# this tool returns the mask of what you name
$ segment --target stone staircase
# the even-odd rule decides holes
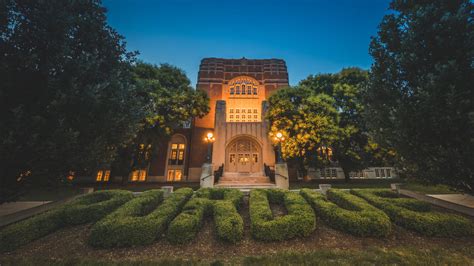
[[[217,187],[236,188],[244,191],[249,190],[255,188],[276,188],[276,185],[270,181],[269,177],[264,175],[263,172],[253,173],[244,173],[224,172],[218,183],[214,186]]]

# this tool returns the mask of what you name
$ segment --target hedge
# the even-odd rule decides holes
[[[74,225],[97,221],[104,216],[132,198],[133,194],[131,192],[118,190],[111,190],[96,192],[82,196],[68,203],[46,212],[3,228],[0,232],[0,250],[5,251],[10,251],[15,249],[20,246],[47,235],[67,225]]]
[[[347,192],[332,189],[327,192],[327,197],[320,193],[310,189],[303,189],[299,192],[310,204],[318,215],[331,227],[358,236],[375,236],[379,237],[386,236],[391,232],[391,222],[388,216],[383,212],[369,204],[364,200]]]
[[[315,215],[311,207],[302,196],[296,193],[278,189],[255,189],[250,192],[249,207],[251,226],[251,232],[253,237],[258,240],[269,241],[283,240],[301,236],[307,236],[314,231],[316,226],[315,219]],[[282,204],[286,207],[288,214],[283,216],[274,217],[269,203]]]
[[[352,189],[350,192],[363,198],[376,207],[384,211],[394,223],[407,229],[415,231],[423,235],[430,236],[438,236],[442,237],[455,236],[464,236],[474,234],[474,226],[470,220],[458,215],[436,212],[430,210],[430,206],[426,204],[414,199],[398,198],[397,194],[387,189]]]
[[[243,218],[238,214],[238,209],[242,203],[243,195],[241,191],[235,189],[219,188],[203,188],[198,190],[188,203],[184,206],[183,210],[171,223],[167,232],[167,239],[172,243],[176,244],[185,243],[193,239],[201,227],[205,216],[213,215],[217,236],[222,240],[229,242],[234,243],[242,239],[243,235]]]
[[[164,201],[164,190],[151,190],[144,192],[101,220],[92,227],[88,242],[91,245],[97,247],[119,247],[143,245],[151,244],[165,231],[166,227],[179,212],[192,195],[194,191],[190,188],[179,189],[173,193]]]

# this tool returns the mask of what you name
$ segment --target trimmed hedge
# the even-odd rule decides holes
[[[237,189],[217,188],[203,188],[198,190],[189,202],[184,206],[183,210],[171,223],[167,232],[167,238],[171,243],[178,244],[185,243],[193,239],[201,227],[205,216],[213,215],[217,236],[222,240],[229,242],[234,243],[242,239],[243,235],[243,220],[238,211],[243,199],[243,193]]]
[[[415,231],[423,235],[430,236],[439,236],[443,237],[454,236],[464,236],[474,234],[474,226],[470,220],[458,215],[430,211],[430,205],[414,199],[398,198],[397,194],[387,189],[352,189],[351,193],[363,198],[376,207],[384,211],[390,218],[393,222],[407,229]]]
[[[108,191],[101,191],[81,196],[73,201],[46,212],[3,228],[0,232],[0,251],[10,251],[15,249],[22,245],[47,235],[67,225],[75,225],[90,222],[95,222],[124,203],[130,200],[134,196],[130,191],[112,190]]]
[[[296,193],[278,189],[255,189],[250,192],[249,207],[251,226],[251,232],[253,237],[258,240],[269,241],[283,240],[301,236],[307,236],[316,229],[315,215],[311,207],[302,196]],[[274,217],[269,203],[284,204],[289,214],[279,217]]]
[[[327,197],[320,193],[310,189],[302,189],[300,193],[310,204],[318,215],[330,226],[336,229],[358,236],[375,236],[379,237],[386,236],[391,232],[391,222],[389,217],[383,212],[369,204],[364,200],[347,192],[332,189],[327,192]]]
[[[137,197],[123,205],[114,212],[105,217],[93,226],[88,241],[89,244],[96,247],[118,247],[144,245],[151,244],[155,239],[159,238],[173,218],[175,218],[192,195],[194,191],[190,188],[182,188],[174,192],[164,201],[164,190],[151,190],[144,192]]]

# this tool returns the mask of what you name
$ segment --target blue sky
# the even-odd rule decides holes
[[[294,85],[311,74],[338,72],[342,67],[357,66],[368,69],[372,62],[368,49],[370,38],[377,33],[377,28],[383,16],[388,13],[389,0],[293,0],[253,0],[234,1],[186,0],[102,0],[108,11],[108,23],[126,38],[128,50],[139,50],[141,60],[154,64],[167,63],[183,68],[195,87],[200,60],[205,57],[242,58],[280,58],[286,60],[290,79],[290,84]]]

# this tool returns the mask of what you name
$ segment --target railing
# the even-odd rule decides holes
[[[214,172],[214,183],[218,183],[219,179],[222,177],[224,168],[224,164],[223,164],[215,171]]]
[[[275,182],[275,171],[271,169],[269,165],[264,164],[264,169],[265,175],[269,177],[271,182]]]

